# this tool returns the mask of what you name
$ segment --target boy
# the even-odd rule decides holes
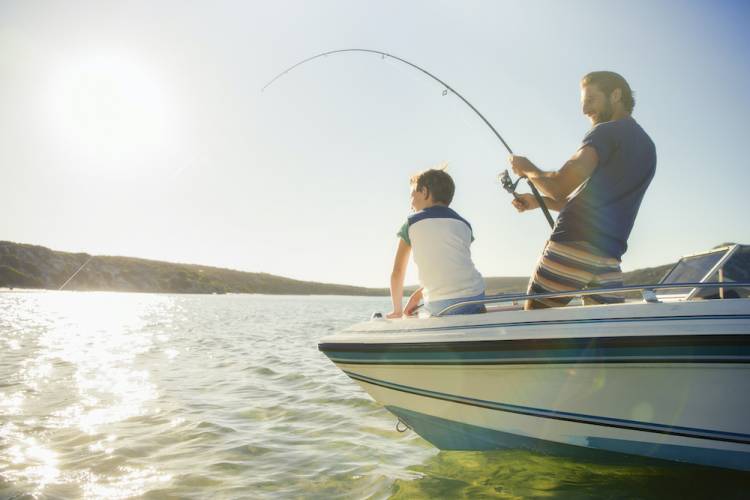
[[[470,224],[449,207],[454,195],[455,187],[452,179],[443,169],[429,169],[411,177],[411,205],[414,212],[398,232],[399,242],[391,277],[391,296],[394,310],[386,316],[392,319],[413,313],[422,298],[426,309],[434,315],[447,306],[467,300],[478,300],[484,298],[484,280],[471,261],[470,246],[474,238]],[[418,269],[420,287],[410,297],[405,308],[402,308],[403,287],[409,255],[413,249],[414,253],[413,259]],[[485,312],[484,304],[459,307],[447,314],[469,314]]]

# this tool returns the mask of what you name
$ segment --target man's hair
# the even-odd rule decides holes
[[[410,180],[411,184],[415,186],[418,191],[426,188],[427,194],[432,196],[433,202],[449,205],[453,198],[455,191],[455,185],[449,174],[445,172],[444,167],[439,169],[428,169],[413,175]]]
[[[609,97],[615,89],[620,88],[622,95],[621,100],[627,113],[632,113],[635,103],[634,94],[626,80],[622,76],[617,73],[609,71],[597,71],[589,73],[582,78],[581,83],[583,85],[594,84]]]

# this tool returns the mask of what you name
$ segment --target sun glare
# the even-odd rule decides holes
[[[169,150],[174,128],[173,106],[170,105],[171,97],[157,71],[130,54],[100,52],[72,60],[61,61],[50,77],[48,91],[49,105],[45,110],[56,141],[60,143],[66,151],[76,156],[95,160],[97,165],[105,168],[125,161],[131,165],[140,158],[152,157]]]

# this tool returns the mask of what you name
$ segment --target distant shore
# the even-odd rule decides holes
[[[254,273],[200,265],[181,264],[128,257],[112,256],[95,256],[85,253],[74,253],[58,251],[37,245],[0,241],[0,289],[57,290],[64,285],[64,290],[166,293],[223,294],[228,293],[246,293],[288,295],[337,295],[360,296],[388,296],[388,288],[372,288],[338,284],[304,281],[263,273]],[[488,293],[524,292],[529,277],[486,277],[485,282]],[[643,269],[625,273],[626,284],[636,283],[645,284],[657,282],[672,264]]]

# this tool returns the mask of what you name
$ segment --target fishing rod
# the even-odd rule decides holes
[[[341,49],[320,53],[305,59],[291,66],[278,74],[262,87],[261,92],[262,92],[276,81],[297,67],[318,58],[340,53],[349,52],[358,52],[371,53],[380,55],[382,59],[388,57],[406,64],[418,70],[441,84],[446,90],[442,91],[444,96],[449,91],[459,98],[475,112],[492,131],[511,155],[514,154],[510,147],[489,121],[465,98],[448,84],[428,71],[417,65],[399,57],[381,51],[369,49],[349,48],[351,49]],[[550,226],[554,227],[554,222],[544,201],[533,182],[527,178],[527,182],[535,198],[542,210]],[[510,193],[515,196],[515,186],[519,182],[517,181],[513,184],[514,190]]]

